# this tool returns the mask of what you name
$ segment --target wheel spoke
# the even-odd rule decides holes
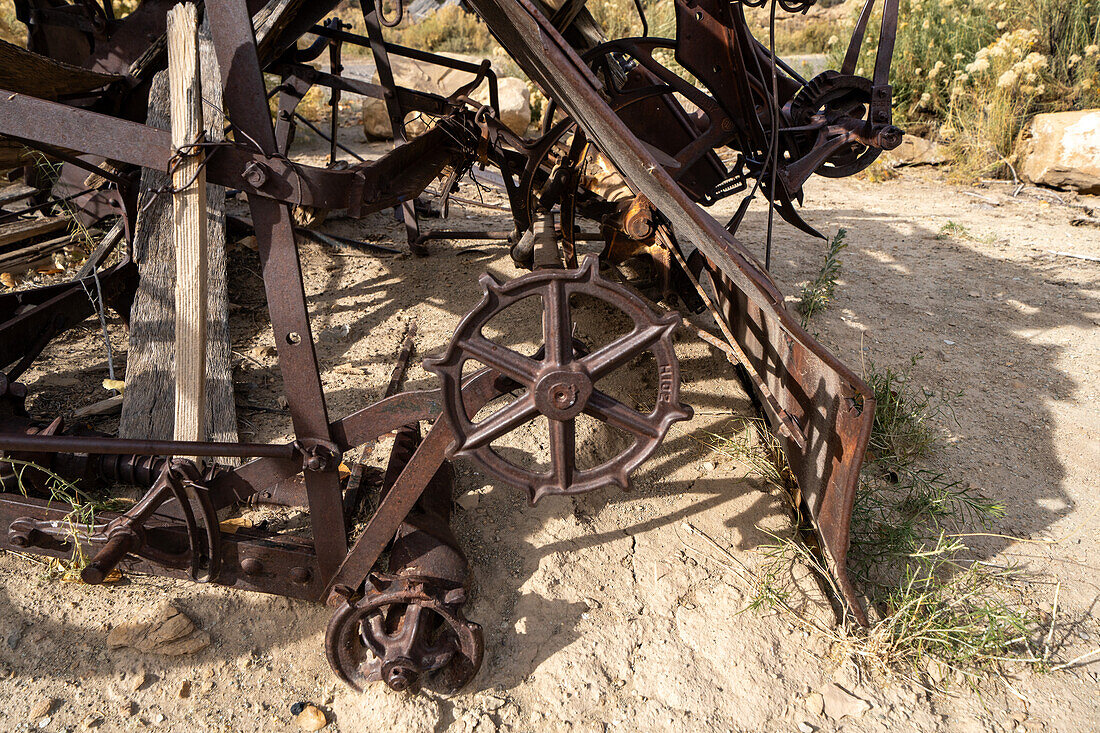
[[[572,319],[568,296],[563,282],[555,279],[549,282],[545,292],[543,323],[544,339],[546,351],[545,359],[546,363],[561,365],[572,362]]]
[[[597,380],[622,366],[639,353],[661,338],[666,331],[668,327],[664,325],[652,325],[642,328],[637,328],[630,333],[597,350],[583,359],[582,363],[593,381]]]
[[[555,476],[557,485],[564,490],[571,485],[575,466],[575,450],[576,432],[575,419],[561,420],[562,421],[550,419],[549,423],[550,433],[550,447],[553,475]]]
[[[461,449],[465,450],[476,449],[487,445],[497,438],[525,424],[538,414],[533,396],[529,392],[522,397],[489,416],[479,423],[475,424],[473,430],[468,433]]]
[[[481,336],[472,336],[464,341],[463,346],[469,356],[491,368],[503,375],[529,387],[534,383],[539,366],[537,362],[507,347],[495,343]]]
[[[587,414],[626,432],[642,437],[653,438],[659,437],[659,432],[657,428],[647,416],[629,407],[603,392],[596,389],[592,394],[584,410]]]

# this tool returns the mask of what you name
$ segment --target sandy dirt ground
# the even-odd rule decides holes
[[[1004,679],[934,694],[902,678],[873,674],[830,642],[798,629],[782,614],[745,610],[754,590],[699,533],[705,533],[748,568],[759,565],[768,534],[792,531],[786,501],[736,462],[711,452],[699,438],[735,430],[750,406],[722,355],[685,331],[677,335],[685,401],[696,409],[693,421],[677,424],[656,455],[635,476],[634,492],[550,498],[531,508],[522,494],[458,463],[454,525],[474,568],[468,616],[484,626],[487,656],[478,677],[460,693],[396,694],[379,685],[360,695],[335,682],[322,653],[327,610],[308,603],[140,576],[106,587],[47,581],[42,567],[17,555],[0,555],[0,730],[77,730],[98,720],[101,730],[298,730],[289,707],[300,700],[320,705],[331,721],[328,731],[522,731],[1084,731],[1100,727],[1100,659],[1059,673],[1037,674],[1011,663]],[[1100,231],[1069,226],[1076,212],[1048,194],[1012,196],[1012,186],[958,187],[927,171],[911,171],[890,182],[812,180],[804,216],[825,232],[847,227],[850,239],[836,301],[811,327],[828,347],[859,371],[869,362],[910,369],[915,385],[961,393],[954,420],[941,419],[944,442],[927,465],[1005,502],[1007,515],[988,536],[971,541],[989,560],[1017,562],[1034,573],[1032,601],[1049,609],[1056,585],[1061,583],[1055,657],[1068,661],[1098,644],[1100,455],[1100,265],[1067,254],[1100,255]],[[417,357],[439,351],[480,294],[475,278],[485,270],[505,279],[519,275],[501,243],[439,242],[428,259],[333,250],[303,242],[302,255],[331,414],[343,415],[380,397],[409,322],[417,321]],[[278,410],[279,381],[255,254],[238,247],[231,266],[232,333],[239,401]],[[90,321],[52,345],[44,368],[28,373],[32,412],[59,415],[106,396],[99,384],[107,370],[96,326]],[[169,658],[106,647],[107,630],[170,598],[214,639],[196,655]],[[774,275],[792,297],[820,266],[826,245],[781,225],[776,235]],[[403,233],[388,213],[325,224],[334,233],[403,244]],[[278,441],[290,435],[285,414],[241,409],[242,439]],[[820,713],[814,694],[834,682],[869,704],[863,713],[837,721]],[[643,404],[654,387],[642,362],[618,376],[617,389]],[[458,227],[502,228],[503,214],[455,206]],[[578,336],[599,341],[607,326],[595,307],[580,312]],[[766,215],[755,209],[742,232],[743,241],[760,251]],[[582,439],[580,451],[599,451],[610,438],[594,429]],[[435,385],[417,361],[407,377],[410,389]],[[111,330],[119,360],[125,359],[124,334],[116,322]],[[46,720],[28,715],[45,698],[52,700]],[[968,234],[938,236],[949,221],[965,226]],[[518,444],[537,449],[539,436],[517,435]],[[519,332],[500,336],[527,343]]]

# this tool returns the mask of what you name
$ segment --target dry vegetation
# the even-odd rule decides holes
[[[903,0],[892,78],[895,94],[895,115],[914,133],[938,134],[949,142],[958,172],[967,178],[979,175],[1009,176],[1021,135],[1030,119],[1037,113],[1095,107],[1100,99],[1100,4],[1093,0],[1036,0],[1032,2],[1006,2],[1002,0]],[[845,50],[847,33],[841,33],[830,46],[831,61],[838,63]],[[867,73],[874,59],[869,49],[861,61],[860,73]]]

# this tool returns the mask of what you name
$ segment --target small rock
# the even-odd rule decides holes
[[[81,723],[80,726],[82,730],[91,730],[98,727],[103,724],[104,720],[102,715],[98,713],[92,713],[85,717]]]
[[[52,722],[52,718],[50,716],[46,716],[41,718],[38,722],[37,727],[41,729],[45,728]]]
[[[191,681],[186,679],[181,682],[178,692],[178,697],[181,699],[186,699],[190,697],[191,693]]]
[[[823,689],[821,694],[823,699],[825,715],[837,721],[845,717],[857,718],[871,708],[870,703],[853,695],[834,683],[830,683]]]
[[[344,324],[322,329],[319,335],[319,341],[334,343],[346,339],[350,332],[350,326],[347,324]]]
[[[26,626],[20,625],[12,630],[8,636],[6,642],[9,648],[14,651],[19,645],[22,639]]]
[[[710,462],[704,462],[702,466],[703,469],[708,472],[714,471],[716,467],[714,463]]]
[[[361,368],[357,367],[350,363],[343,363],[334,367],[334,371],[338,373],[358,376],[362,376],[367,373]]]
[[[495,711],[504,705],[507,701],[503,698],[491,695],[487,695],[481,700],[483,709],[490,711]]]
[[[260,345],[262,346],[257,346],[250,350],[250,356],[259,361],[268,358],[272,358],[276,356],[277,352],[274,346],[266,345]]]
[[[945,664],[938,660],[934,659],[930,659],[926,666],[926,670],[931,681],[937,685],[942,684],[947,677],[950,670]]]
[[[112,629],[107,638],[108,648],[129,647],[148,653],[153,653],[169,656],[179,656],[194,653],[210,645],[210,637],[208,633],[196,627],[192,621],[169,601],[165,601],[148,617],[143,620],[123,623]]]
[[[147,674],[143,668],[139,668],[132,677],[129,685],[132,692],[137,692],[144,686],[147,681]]]
[[[313,705],[306,705],[296,717],[296,721],[303,730],[310,731],[317,731],[327,726],[328,722],[324,712]]]
[[[132,701],[126,700],[119,705],[119,712],[122,717],[127,718],[132,716],[135,711],[135,707]]]
[[[479,505],[481,499],[480,495],[473,493],[466,493],[458,497],[456,501],[460,507],[467,511],[469,511],[475,508]]]
[[[163,723],[166,719],[166,717],[163,713],[159,713],[153,719],[154,723],[159,724]]]
[[[824,699],[822,693],[814,692],[807,696],[806,701],[807,710],[812,713],[818,715],[822,715],[824,711]]]
[[[798,723],[798,730],[802,733],[813,733],[817,729],[808,722],[803,721]]]
[[[38,699],[30,710],[28,717],[34,721],[49,714],[54,705],[54,699],[47,697]]]
[[[980,298],[981,294],[977,291],[968,291],[968,296],[972,298]]]

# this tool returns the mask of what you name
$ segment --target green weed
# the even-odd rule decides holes
[[[124,500],[92,496],[81,491],[71,482],[51,471],[34,463],[11,458],[0,458],[0,463],[9,466],[16,479],[20,492],[26,497],[29,483],[28,472],[43,474],[50,497],[50,502],[69,506],[70,510],[62,520],[68,527],[72,554],[66,559],[50,558],[46,564],[46,577],[67,580],[79,580],[81,571],[88,565],[89,558],[85,555],[81,542],[77,540],[82,536],[80,525],[94,525],[97,511],[121,511],[130,503]]]
[[[841,271],[840,253],[848,246],[846,241],[847,229],[840,228],[831,241],[824,263],[815,279],[802,288],[797,308],[802,317],[802,324],[804,328],[812,316],[817,313],[825,310],[833,300],[838,277]]]
[[[753,594],[749,607],[761,611],[779,610],[797,622],[831,639],[845,652],[875,668],[946,685],[951,679],[972,680],[1009,660],[1046,667],[1036,652],[1041,634],[1037,612],[1027,604],[1023,592],[1027,580],[1016,566],[995,566],[977,559],[958,535],[967,528],[984,527],[1004,514],[1004,507],[972,487],[916,464],[931,454],[940,437],[937,421],[950,415],[952,398],[911,387],[907,370],[870,368],[866,377],[874,389],[878,403],[870,450],[853,511],[848,566],[854,581],[863,589],[874,624],[866,630],[847,619],[837,628],[808,616],[797,602],[796,565],[831,583],[831,576],[815,549],[801,540],[810,528],[794,537],[772,535],[772,541],[758,550],[762,558],[752,574]],[[759,420],[752,419],[727,435],[708,435],[701,441],[715,451],[738,461],[774,489],[797,493],[778,440]]]

